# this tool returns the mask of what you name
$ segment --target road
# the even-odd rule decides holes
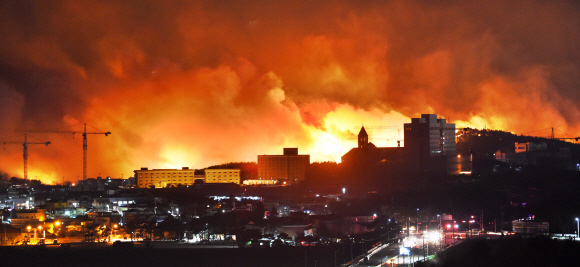
[[[407,265],[413,262],[422,261],[424,260],[424,254],[425,252],[421,249],[414,249],[415,255],[407,256],[399,256],[399,248],[403,245],[405,241],[399,243],[393,243],[370,256],[367,262],[363,262],[357,266],[371,267],[380,266],[402,266]],[[454,241],[452,238],[448,238],[448,240],[438,240],[437,242],[433,242],[429,247],[429,255],[431,255],[438,251],[440,245],[439,241],[452,243]],[[462,240],[456,240],[456,244]]]

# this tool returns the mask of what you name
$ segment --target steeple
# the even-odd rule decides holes
[[[367,146],[368,144],[368,135],[363,125],[358,135],[358,148],[363,148]]]

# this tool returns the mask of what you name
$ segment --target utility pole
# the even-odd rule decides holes
[[[504,217],[504,208],[502,204],[501,209],[501,217],[502,215],[501,220],[500,231],[504,230],[503,229]]]
[[[481,228],[480,233],[485,232],[484,230],[483,219],[484,210],[482,208],[482,211],[480,219],[480,224]]]

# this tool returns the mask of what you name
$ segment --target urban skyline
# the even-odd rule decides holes
[[[259,154],[276,154],[281,147],[298,147],[315,161],[336,161],[357,144],[354,140],[361,126],[401,126],[420,114],[436,113],[459,127],[499,129],[521,134],[554,126],[563,137],[577,136],[579,131],[579,53],[576,48],[580,38],[578,3],[563,1],[544,3],[533,2],[435,3],[368,2],[364,5],[349,1],[327,4],[289,2],[285,3],[143,2],[101,2],[47,3],[31,1],[27,3],[1,3],[0,31],[5,38],[0,49],[0,141],[22,140],[23,135],[13,132],[18,129],[55,129],[81,131],[83,123],[112,135],[88,137],[87,176],[130,177],[133,170],[146,166],[158,168],[204,167],[229,162],[255,161]],[[82,173],[82,135],[30,134],[29,142],[51,142],[50,146],[29,146],[29,177],[59,183],[63,180],[74,182]],[[0,170],[10,176],[22,176],[22,146],[4,144],[0,156]],[[393,130],[377,133],[385,143],[372,142],[381,147],[395,147],[400,133]]]

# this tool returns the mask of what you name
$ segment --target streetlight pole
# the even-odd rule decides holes
[[[471,222],[471,220],[469,220],[468,225],[469,231],[471,235],[472,238]],[[467,238],[467,233],[466,236]]]
[[[424,259],[423,261],[425,262],[426,255],[425,252],[425,233],[423,233],[422,238],[423,236],[422,244],[423,242],[422,248],[423,246],[423,253]],[[428,252],[428,247],[427,249],[427,254]]]
[[[580,221],[578,221],[578,217],[576,217],[576,224],[578,228],[576,232],[576,237],[577,239],[579,234],[580,236]]]
[[[417,208],[417,216],[416,221],[417,219],[416,224],[416,234],[420,233],[419,232],[419,225],[418,227],[419,221],[419,208]]]
[[[458,226],[454,220],[453,231],[453,235],[452,233],[453,237],[453,244],[455,244],[455,240],[456,241],[454,233],[455,233],[455,229],[459,227]]]

